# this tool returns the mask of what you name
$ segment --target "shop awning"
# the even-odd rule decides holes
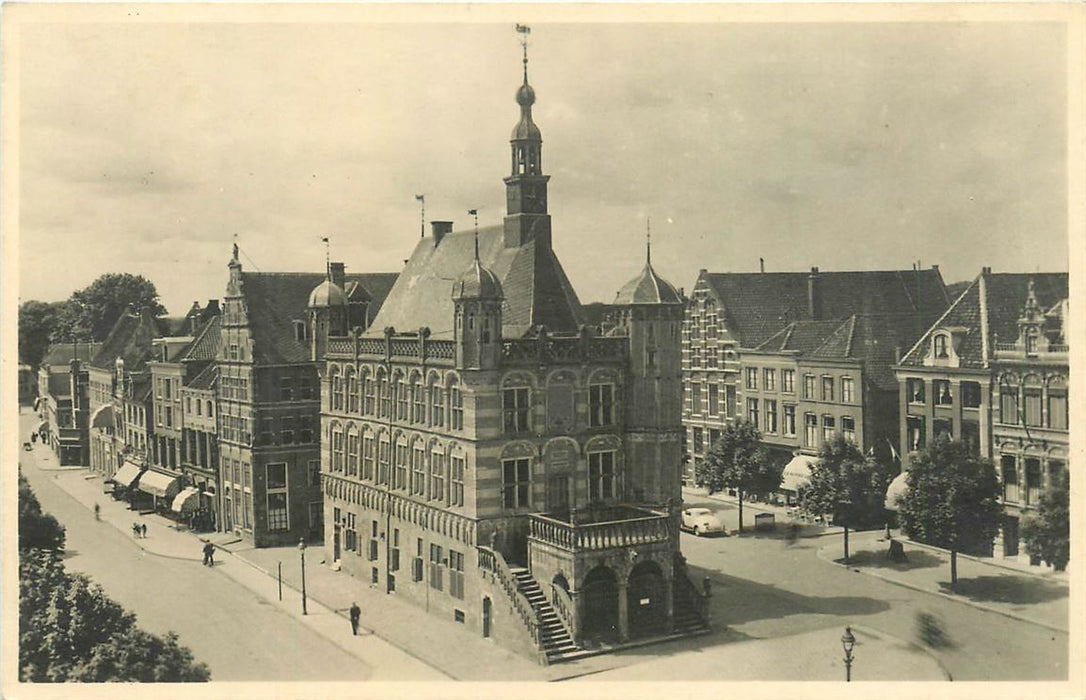
[[[780,489],[779,490],[797,492],[800,486],[808,482],[811,475],[811,467],[817,463],[817,459],[806,455],[797,455],[784,467]]]
[[[124,462],[109,480],[126,487],[131,487],[134,482],[139,478],[142,470],[139,466],[130,462]]]
[[[148,470],[141,476],[138,486],[140,490],[157,497],[171,499],[178,493],[180,486],[178,477],[173,476],[154,471]]]
[[[908,488],[906,480],[907,472],[903,471],[898,476],[894,478],[888,487],[884,504],[885,509],[897,512],[898,510],[897,500],[904,495]]]
[[[179,492],[174,498],[171,505],[171,510],[178,513],[182,513],[198,509],[199,507],[200,493],[199,489],[192,487],[186,487]]]

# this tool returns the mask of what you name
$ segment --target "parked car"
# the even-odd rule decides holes
[[[726,535],[726,531],[722,522],[707,508],[689,508],[682,511],[681,529],[691,532],[696,536],[715,533]]]

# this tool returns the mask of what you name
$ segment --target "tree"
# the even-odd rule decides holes
[[[1042,495],[1035,513],[1024,520],[1022,532],[1026,550],[1033,557],[1038,557],[1057,571],[1064,571],[1070,559],[1070,519],[1069,496],[1069,473],[1065,470],[1056,482],[1049,487]]]
[[[92,341],[103,341],[129,306],[136,310],[148,309],[156,316],[165,314],[166,310],[159,301],[159,296],[154,284],[144,277],[125,273],[110,273],[101,276],[85,288],[75,291],[58,312],[56,330],[52,338],[53,342]]]
[[[999,499],[1000,490],[995,470],[990,460],[977,457],[962,443],[941,436],[913,459],[906,477],[907,488],[899,501],[899,513],[903,532],[912,539],[951,550],[951,588],[957,587],[957,552],[962,551],[990,551],[993,539],[998,532],[1002,509]]]
[[[32,549],[60,550],[64,548],[66,536],[65,528],[50,514],[43,512],[39,502],[21,471],[18,476],[18,516],[19,548],[20,552]]]
[[[856,529],[880,525],[884,517],[884,499],[890,479],[888,467],[879,463],[874,456],[864,457],[855,443],[840,436],[835,437],[821,446],[818,462],[811,467],[811,477],[803,493],[807,510],[819,514],[832,514],[834,522],[844,528],[844,560],[849,559],[849,527]]]
[[[738,420],[725,426],[720,438],[710,449],[706,457],[695,469],[695,480],[698,485],[707,487],[710,494],[729,488],[736,488],[739,501],[739,533],[743,528],[743,498],[746,493],[769,493],[777,490],[781,482],[783,466],[768,459],[761,445],[761,436],[754,424],[746,420]]]
[[[48,303],[30,299],[19,306],[18,332],[18,353],[20,362],[35,367],[39,366],[50,344],[50,338],[56,326],[60,303]]]
[[[44,550],[27,550],[20,555],[20,632],[19,655],[20,679],[26,682],[106,682],[111,681],[168,682],[207,681],[211,676],[205,664],[194,663],[190,649],[178,645],[176,634],[168,633],[163,639],[135,627],[135,616],[106,596],[100,586],[92,584],[86,576],[66,572],[61,561],[52,553]]]

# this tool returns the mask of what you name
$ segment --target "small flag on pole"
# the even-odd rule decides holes
[[[514,26],[516,26],[516,32],[527,35],[530,34],[530,28],[526,25],[522,25],[518,23]]]
[[[478,211],[477,209],[472,209],[467,211],[471,215],[477,215]]]
[[[327,237],[322,237],[321,240],[324,243],[329,243],[329,238]]]
[[[425,198],[425,195],[421,194],[416,194],[415,197],[416,201],[423,202]]]

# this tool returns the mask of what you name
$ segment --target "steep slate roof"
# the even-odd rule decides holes
[[[881,389],[897,390],[897,382],[891,367],[895,363],[895,353],[907,351],[934,318],[930,315],[904,314],[879,314],[875,315],[854,315],[848,319],[818,347],[810,353],[810,357],[833,359],[854,359],[863,361],[868,379]]]
[[[206,322],[198,329],[194,339],[183,348],[178,354],[176,361],[212,361],[216,358],[221,342],[221,330],[220,317],[216,315]]]
[[[929,328],[901,361],[902,366],[922,366],[924,358],[930,350],[929,338],[937,328],[958,327],[966,329],[957,351],[961,367],[986,368],[984,344],[988,344],[988,357],[990,358],[996,342],[1011,343],[1018,337],[1018,322],[1025,304],[1030,278],[1034,281],[1036,298],[1041,308],[1049,308],[1068,297],[1068,273],[982,273],[954,303],[940,319]],[[987,312],[987,339],[982,338],[981,307],[981,277],[984,277],[985,301]]]
[[[198,390],[207,390],[211,389],[217,376],[217,366],[213,363],[208,365],[187,384],[184,388]]]
[[[482,265],[495,274],[501,284],[504,293],[502,333],[506,337],[521,337],[535,326],[542,325],[553,331],[576,331],[580,320],[580,303],[555,254],[545,243],[531,240],[518,247],[505,248],[503,226],[479,228],[479,255]],[[401,332],[429,326],[433,338],[451,338],[453,319],[452,285],[472,264],[474,257],[474,234],[471,230],[446,234],[436,246],[433,236],[420,240],[366,335],[380,335],[387,326]]]
[[[812,320],[808,308],[808,272],[778,272],[774,273],[705,273],[705,278],[722,303],[724,314],[729,326],[737,333],[742,347],[756,347],[783,327],[795,321]],[[904,311],[942,311],[950,304],[939,269],[927,270],[818,272],[817,283],[821,301],[821,319],[843,319],[853,314],[897,313]]]
[[[677,304],[684,303],[675,287],[657,274],[650,263],[646,263],[640,274],[631,280],[619,290],[613,302],[615,306],[638,304]]]
[[[92,361],[89,365],[101,369],[112,369],[117,358],[123,358],[126,372],[140,372],[146,367],[146,363],[152,356],[152,340],[157,337],[161,337],[162,323],[148,312],[144,312],[137,315],[125,312],[121,315]]]
[[[102,344],[97,342],[93,343],[79,342],[78,344],[68,343],[59,343],[51,345],[41,363],[42,366],[62,366],[65,370],[73,358],[77,357],[84,361],[88,361],[100,351]]]
[[[50,395],[56,398],[70,398],[71,394],[71,387],[70,385],[71,373],[49,373],[48,390]]]
[[[839,319],[824,321],[801,321],[791,323],[757,346],[756,350],[779,352],[786,351],[795,351],[801,354],[807,353],[815,349],[843,324]]]
[[[324,273],[278,272],[242,272],[242,290],[248,311],[248,317],[254,344],[254,360],[259,364],[284,364],[310,362],[310,352],[307,343],[295,340],[293,320],[307,320],[307,306],[310,293],[327,278]],[[371,317],[383,303],[397,273],[373,273],[369,274],[349,274],[344,278],[348,286],[352,283],[362,287],[370,299],[369,313]]]

